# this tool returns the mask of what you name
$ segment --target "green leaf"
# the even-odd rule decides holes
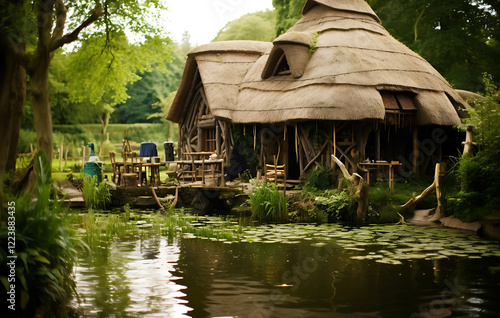
[[[46,258],[40,255],[37,256],[33,258],[33,259],[42,263],[49,264],[51,264],[49,260]]]
[[[37,174],[39,188],[44,185],[46,186],[50,186],[51,184],[51,164],[48,158],[44,152],[43,151],[39,151],[39,152],[35,154],[34,161],[34,167]]]

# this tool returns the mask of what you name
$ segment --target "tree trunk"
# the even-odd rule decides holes
[[[17,148],[22,117],[24,111],[24,107],[26,94],[26,75],[25,71],[14,59],[10,54],[4,51],[0,51],[0,137],[0,207],[3,211],[3,189],[5,173],[10,170],[15,169],[15,165],[17,156]]]
[[[33,105],[34,120],[37,137],[37,144],[38,150],[44,151],[50,162],[52,162],[53,152],[52,129],[52,120],[50,108],[48,79],[50,59],[50,54],[41,54],[40,58],[37,59],[39,63],[36,63],[36,66],[32,68],[30,73],[31,79],[31,93]]]

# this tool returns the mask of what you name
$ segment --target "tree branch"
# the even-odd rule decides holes
[[[56,20],[56,24],[52,34],[51,43],[52,43],[63,36],[63,35],[65,24],[67,17],[67,10],[63,2],[63,0],[56,0],[55,3]]]
[[[92,13],[83,23],[70,33],[66,34],[58,39],[53,39],[50,49],[52,51],[64,45],[72,42],[78,39],[78,37],[82,30],[84,29],[100,18],[103,14],[103,10],[102,5],[98,2]],[[63,1],[59,0],[57,1]]]

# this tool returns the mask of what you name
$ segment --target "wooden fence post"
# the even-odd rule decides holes
[[[83,145],[83,149],[82,164],[82,168],[84,167],[86,154],[86,149],[85,145]]]
[[[59,152],[59,171],[62,172],[62,163],[64,155],[63,154],[63,142],[61,141]]]

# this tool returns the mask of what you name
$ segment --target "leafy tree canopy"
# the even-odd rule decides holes
[[[276,37],[284,33],[299,20],[302,16],[302,10],[307,0],[273,0],[273,5],[276,10],[276,17],[277,21],[276,24]]]
[[[275,11],[266,10],[264,11],[253,13],[245,15],[238,19],[230,22],[221,30],[213,41],[246,40],[264,41],[269,42],[275,40],[275,28],[276,20]]]
[[[496,0],[415,0],[402,2],[397,0],[367,0],[381,18],[384,25],[392,35],[420,54],[426,59],[457,88],[475,91],[483,90],[482,73],[488,72],[498,79],[500,75],[500,67],[497,62],[500,57],[500,22],[498,15],[500,3]]]

